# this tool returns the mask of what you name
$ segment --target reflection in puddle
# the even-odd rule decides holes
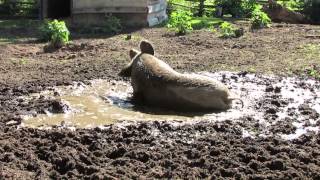
[[[165,110],[146,107],[136,107],[129,101],[132,94],[132,89],[129,83],[121,81],[99,80],[93,80],[89,86],[82,83],[76,82],[72,86],[60,87],[55,87],[43,92],[25,98],[30,100],[32,96],[41,96],[59,99],[64,103],[68,105],[69,110],[61,114],[53,114],[49,112],[46,114],[39,114],[35,117],[29,116],[25,116],[21,126],[36,128],[48,128],[54,125],[65,127],[90,128],[126,121],[181,121],[185,122],[210,121],[219,121],[232,120],[242,122],[250,120],[252,124],[258,124],[262,130],[258,132],[254,132],[254,127],[249,127],[243,130],[243,137],[267,136],[272,135],[269,130],[271,126],[278,122],[284,122],[287,116],[294,121],[293,123],[305,124],[303,126],[299,126],[294,134],[279,134],[282,138],[290,140],[296,138],[309,131],[320,131],[316,124],[320,118],[313,119],[309,119],[298,110],[300,105],[305,104],[317,113],[320,113],[320,92],[318,88],[320,83],[312,80],[302,81],[294,78],[281,78],[262,76],[258,76],[251,74],[247,74],[243,76],[228,72],[210,73],[205,72],[201,75],[209,76],[224,82],[230,88],[232,92],[239,95],[244,103],[243,109],[239,103],[235,101],[232,109],[225,112],[220,112],[204,114],[179,113]],[[269,113],[263,108],[266,107],[277,105],[273,113]],[[271,86],[275,88],[280,87],[279,92],[275,92],[266,90]],[[306,123],[307,119],[310,123],[307,127]],[[303,82],[303,86],[297,85]],[[281,102],[288,102],[283,104]]]

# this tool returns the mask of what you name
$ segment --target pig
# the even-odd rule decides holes
[[[143,40],[140,44],[140,51],[133,49],[129,50],[129,54],[131,61],[127,66],[120,71],[119,75],[123,77],[131,77],[131,84],[133,88],[133,100],[149,106],[159,107],[181,111],[224,111],[230,108],[233,100],[239,98],[232,95],[227,87],[219,81],[209,77],[201,75],[180,73],[171,68],[168,64],[154,56],[155,52],[153,46],[150,42]]]

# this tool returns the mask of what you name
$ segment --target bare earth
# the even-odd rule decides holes
[[[69,46],[51,53],[44,53],[43,48],[46,44],[31,42],[20,42],[0,45],[0,178],[34,179],[55,178],[85,178],[89,179],[108,178],[180,178],[187,179],[194,178],[279,179],[305,178],[320,179],[320,135],[316,133],[308,133],[295,140],[287,141],[276,135],[265,137],[243,137],[242,129],[263,129],[249,118],[236,121],[212,122],[206,121],[185,124],[180,122],[146,122],[107,126],[103,129],[77,129],[76,131],[55,127],[51,130],[43,130],[23,128],[17,129],[21,121],[20,115],[33,112],[42,113],[49,107],[56,112],[61,111],[61,102],[39,98],[27,103],[18,97],[28,94],[41,91],[51,86],[68,85],[75,81],[89,82],[88,80],[100,78],[111,80],[120,80],[117,74],[124,65],[129,62],[128,55],[129,48],[136,48],[140,40],[146,39],[152,42],[156,49],[156,56],[164,60],[179,72],[195,72],[206,71],[210,72],[223,71],[250,72],[258,74],[275,74],[281,76],[291,76],[302,69],[320,65],[320,26],[275,24],[270,28],[251,33],[247,32],[243,37],[236,39],[221,39],[211,32],[203,30],[194,32],[186,36],[177,37],[163,28],[144,29],[134,32],[132,40],[125,40],[125,34],[106,38],[101,37],[81,39],[77,35]],[[289,103],[278,98],[276,89],[265,89],[269,96],[259,107],[265,114],[264,119],[272,123],[275,111]],[[316,121],[314,127],[320,127],[319,114],[307,107],[291,110],[292,114]],[[295,130],[290,123],[278,123],[268,130],[272,133],[290,134]],[[319,90],[319,83],[306,87],[301,79],[295,85],[314,91]],[[280,77],[266,83],[272,84],[279,81]],[[239,73],[236,78],[242,78],[246,73]]]

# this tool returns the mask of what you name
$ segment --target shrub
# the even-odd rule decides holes
[[[308,17],[314,22],[319,23],[320,21],[320,1],[318,0],[306,0],[304,5],[303,10],[304,14]]]
[[[177,34],[182,35],[183,35],[193,30],[191,22],[192,18],[192,14],[190,11],[178,10],[173,12],[172,13],[167,26],[168,28],[174,30]]]
[[[234,37],[235,35],[235,30],[234,26],[230,23],[226,22],[224,22],[218,27],[220,28],[221,36],[225,38],[227,38]]]
[[[299,11],[303,9],[304,1],[305,0],[289,0],[285,1],[280,1],[276,2],[278,3],[284,7],[292,11]]]
[[[257,0],[216,0],[215,3],[218,6],[222,8],[222,15],[225,14],[231,14],[233,18],[234,17],[250,17],[255,8],[255,7],[257,4]]]
[[[46,41],[50,41],[50,44],[54,47],[58,48],[64,45],[69,42],[69,39],[70,33],[64,21],[52,20],[54,21],[48,21],[43,24],[40,28],[42,39],[42,40]]]
[[[222,8],[222,15],[225,14],[231,14],[233,18],[234,17],[238,17],[242,16],[243,12],[243,10],[241,6],[241,0],[216,0],[216,6],[218,6]]]
[[[114,16],[108,16],[104,24],[103,31],[103,32],[112,34],[116,34],[122,31],[122,27],[123,29],[120,19]]]
[[[251,28],[254,29],[258,29],[266,27],[270,27],[271,21],[271,20],[266,13],[265,14],[262,10],[261,11],[262,7],[261,5],[257,5],[253,12],[252,11],[251,24]]]
[[[249,17],[251,17],[254,10],[257,8],[258,4],[256,0],[243,0],[241,4],[242,11],[244,15],[244,16]]]
[[[242,36],[244,32],[243,28],[237,28],[230,23],[228,22],[224,22],[219,26],[221,37],[224,38],[231,38],[238,37]]]

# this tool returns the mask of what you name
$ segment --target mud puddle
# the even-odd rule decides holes
[[[60,99],[67,107],[64,113],[56,114],[46,110],[46,114],[39,114],[35,117],[31,116],[24,116],[23,126],[35,128],[48,128],[52,126],[72,127],[81,128],[92,128],[125,121],[177,121],[187,123],[194,123],[200,121],[223,121],[227,120],[238,121],[243,129],[243,137],[272,136],[276,134],[285,139],[291,140],[300,136],[310,131],[319,132],[320,94],[320,83],[314,80],[308,79],[287,78],[267,76],[258,76],[253,74],[224,72],[214,73],[204,72],[200,74],[215,78],[225,83],[232,91],[240,96],[244,103],[243,109],[239,102],[235,101],[232,109],[225,112],[217,112],[205,114],[190,114],[173,112],[161,109],[155,109],[147,107],[137,107],[130,102],[132,91],[130,84],[126,82],[122,82],[103,80],[93,80],[89,86],[79,82],[75,82],[74,85],[65,87],[55,87],[43,92],[31,96]]]

